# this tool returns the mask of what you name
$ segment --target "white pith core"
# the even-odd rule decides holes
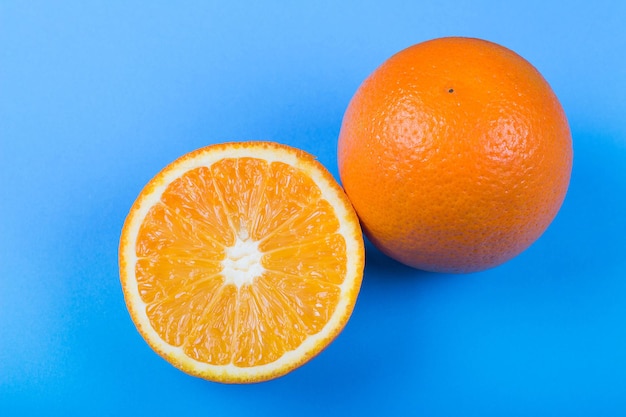
[[[222,273],[225,278],[225,284],[233,284],[239,288],[244,285],[253,283],[256,278],[262,275],[265,270],[261,263],[261,259],[263,254],[259,249],[259,242],[250,238],[246,230],[242,229],[237,236],[233,246],[226,248],[226,256],[222,263],[223,269]]]

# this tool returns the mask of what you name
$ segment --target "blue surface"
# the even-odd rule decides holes
[[[66,2],[0,1],[0,391],[0,415],[230,415],[262,415],[581,416],[626,416],[626,54],[626,3],[618,1],[520,2],[442,0],[429,3],[388,0],[384,2],[324,1],[289,6],[281,2],[238,3],[232,2]],[[361,81],[390,55],[414,43],[444,35],[479,36],[514,49],[536,66],[553,86],[568,115],[574,138],[575,159],[570,190],[560,213],[546,233],[526,252],[499,268],[470,275],[438,275],[405,268],[368,246],[363,287],[351,321],[333,344],[307,365],[276,381],[248,386],[225,386],[186,376],[155,355],[136,331],[126,311],[118,278],[117,245],[124,216],[143,185],[169,161],[200,146],[229,140],[268,139],[300,147],[318,156],[336,177],[336,139],[345,107]]]

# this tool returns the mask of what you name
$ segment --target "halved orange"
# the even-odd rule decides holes
[[[329,172],[312,156],[300,150],[271,142],[240,142],[209,146],[192,152],[174,161],[154,177],[141,192],[132,207],[123,227],[119,250],[120,277],[127,307],[138,330],[152,349],[176,367],[190,374],[214,381],[232,383],[257,382],[281,376],[303,364],[323,350],[343,329],[353,310],[362,280],[364,260],[363,240],[357,217],[347,197]]]

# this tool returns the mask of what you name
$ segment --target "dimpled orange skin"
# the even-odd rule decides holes
[[[471,38],[450,37],[426,41],[403,50],[386,61],[365,80],[352,99],[344,116],[338,143],[338,162],[341,181],[359,217],[366,235],[382,252],[407,265],[427,271],[462,273],[484,270],[506,262],[526,249],[547,229],[562,205],[569,183],[573,159],[571,134],[564,111],[548,83],[531,64],[511,50],[487,41]]]

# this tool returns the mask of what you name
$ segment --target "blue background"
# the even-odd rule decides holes
[[[287,415],[554,416],[626,416],[626,53],[626,3],[619,1],[419,1],[380,1],[252,2],[0,1],[0,415]],[[407,268],[383,256],[368,244],[363,286],[353,316],[341,336],[317,358],[282,379],[256,385],[226,386],[187,376],[155,355],[136,331],[126,310],[118,278],[117,253],[119,234],[127,211],[146,181],[176,157],[204,145],[233,140],[262,139],[286,143],[314,153],[337,177],[336,142],[344,110],[361,81],[390,55],[417,42],[446,35],[478,36],[511,48],[533,63],[551,84],[566,110],[573,134],[575,157],[570,189],[559,215],[545,234],[525,253],[496,269],[468,275],[433,274]]]

